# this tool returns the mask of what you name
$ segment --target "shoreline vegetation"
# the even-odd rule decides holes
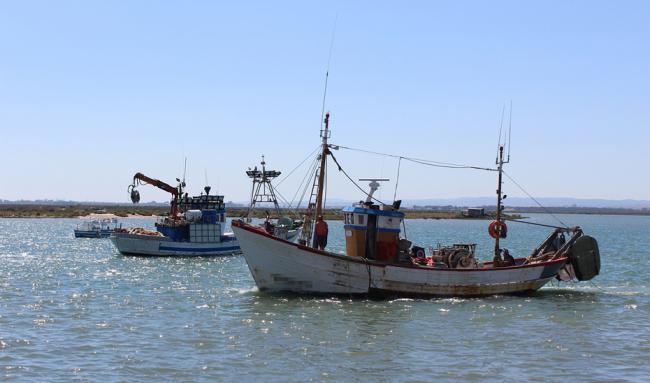
[[[163,216],[169,214],[169,206],[143,204],[139,205],[73,204],[12,204],[0,203],[0,218],[66,218],[93,217],[98,218],[115,217],[119,218]],[[646,216],[650,215],[650,210],[646,209],[570,207],[554,207],[548,208],[526,207],[506,209],[506,217],[512,219],[520,219],[531,213],[611,215],[633,215]],[[463,207],[446,206],[433,208],[404,208],[400,210],[405,213],[407,219],[492,219],[494,215],[494,207],[485,207],[485,215],[478,217],[470,217],[463,215]],[[324,218],[328,220],[343,220],[343,215],[340,208],[326,208],[324,212]],[[229,217],[234,218],[244,217],[248,207],[238,206],[227,207],[227,213]],[[254,218],[264,218],[269,208],[259,207],[254,211]],[[304,209],[294,215],[285,209],[287,216],[302,216]]]
[[[62,205],[0,204],[0,218],[70,218],[89,217],[104,218],[113,216],[118,218],[164,216],[169,213],[169,207],[163,206],[129,205],[100,206],[96,205]],[[402,209],[408,219],[492,219],[491,211],[480,217],[468,217],[462,214],[462,208],[454,210],[448,210]],[[326,220],[343,220],[343,214],[340,208],[326,208],[323,215]],[[244,217],[247,211],[247,207],[227,207],[227,215],[232,218]],[[264,218],[270,209],[259,208],[254,211],[254,218]],[[506,216],[515,219],[523,218],[520,214],[510,213]],[[295,214],[302,217],[304,210]],[[287,216],[293,216],[287,211]]]

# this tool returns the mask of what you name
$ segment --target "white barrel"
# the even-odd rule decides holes
[[[185,213],[185,219],[192,222],[200,220],[202,218],[202,214],[201,210],[187,210]]]

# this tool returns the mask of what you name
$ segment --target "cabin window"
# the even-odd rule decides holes
[[[360,225],[365,225],[365,216],[363,215],[357,215],[357,224]]]
[[[345,214],[345,224],[350,224],[354,223],[352,221],[352,214]]]

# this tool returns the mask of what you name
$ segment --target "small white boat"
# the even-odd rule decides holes
[[[240,254],[241,250],[237,240],[232,232],[226,232],[226,212],[223,195],[210,195],[210,186],[205,187],[205,194],[193,197],[183,194],[184,182],[180,182],[176,188],[162,182],[137,173],[134,177],[134,183],[129,187],[132,201],[136,204],[139,200],[139,193],[135,188],[139,182],[151,184],[169,192],[173,195],[170,214],[156,222],[156,231],[148,230],[141,228],[130,228],[117,230],[109,237],[120,253],[127,255],[154,256],[211,256]]]
[[[78,225],[74,230],[75,238],[107,238],[117,229],[121,227],[121,224],[114,218],[105,218],[103,219],[96,219],[85,221]]]
[[[379,186],[378,180],[372,180],[366,201],[344,209],[346,249],[345,254],[316,249],[310,217],[321,215],[327,156],[332,156],[341,171],[341,164],[333,157],[327,140],[329,136],[327,113],[325,120],[325,129],[321,130],[322,150],[318,159],[320,165],[315,174],[314,187],[316,199],[315,214],[307,213],[301,238],[297,244],[274,236],[262,228],[243,221],[233,221],[232,225],[253,278],[261,291],[307,294],[379,295],[386,296],[481,296],[499,294],[520,294],[537,290],[554,278],[588,280],[599,274],[600,259],[596,240],[584,234],[579,227],[569,228],[559,227],[526,258],[512,258],[507,249],[501,248],[499,240],[505,237],[507,227],[501,215],[501,177],[503,162],[503,145],[497,162],[499,177],[496,220],[489,225],[489,233],[495,240],[494,260],[483,263],[474,257],[475,244],[456,244],[431,250],[430,254],[400,236],[404,215],[399,209],[401,201],[396,201],[391,205],[375,204],[373,194]]]

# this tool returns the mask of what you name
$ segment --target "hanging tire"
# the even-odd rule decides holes
[[[598,244],[595,238],[585,235],[583,235],[575,241],[569,252],[569,261],[575,273],[576,278],[580,281],[587,281],[599,274],[600,268],[600,258]]]

